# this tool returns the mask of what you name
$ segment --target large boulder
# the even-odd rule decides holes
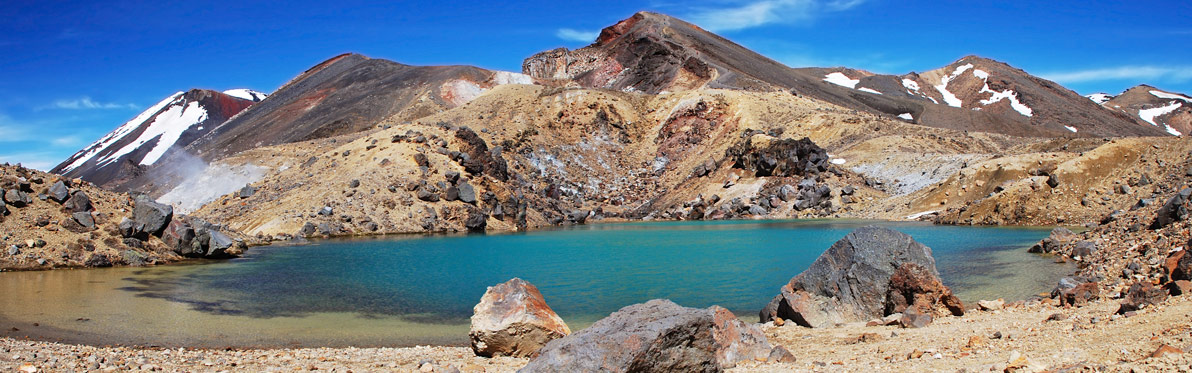
[[[32,199],[27,192],[16,189],[8,189],[3,194],[3,200],[8,204],[18,208],[27,206],[32,203]]]
[[[173,219],[167,226],[163,232],[161,238],[163,242],[177,253],[184,256],[189,256],[193,255],[193,250],[192,243],[195,237],[195,232],[192,226],[181,219]]]
[[[652,300],[645,303],[625,307],[581,331],[564,338],[552,341],[539,351],[539,356],[528,363],[522,372],[716,372],[733,367],[740,361],[768,358],[772,348],[763,333],[756,326],[744,323],[726,309],[717,306],[701,309],[682,307],[668,300]]]
[[[938,273],[930,248],[915,241],[908,235],[887,228],[868,226],[853,231],[835,243],[811,264],[809,268],[793,278],[781,288],[780,292],[760,314],[761,322],[767,322],[779,318],[793,321],[800,325],[811,327],[826,327],[841,323],[864,321],[887,316],[892,277],[904,263],[912,263],[922,268],[917,270],[922,276],[938,280]],[[939,283],[940,290],[937,299],[944,296],[945,287]],[[914,304],[915,296],[912,292],[911,301],[905,303]],[[894,293],[901,295],[903,288]]]
[[[135,205],[133,211],[133,219],[137,224],[142,232],[160,237],[162,232],[173,218],[173,207],[166,204],[159,203],[146,196],[142,195],[136,198]]]
[[[1172,197],[1159,210],[1155,218],[1150,227],[1152,229],[1157,229],[1165,227],[1173,222],[1187,219],[1189,212],[1187,205],[1192,199],[1192,188],[1184,188]]]
[[[1130,286],[1117,312],[1120,314],[1139,310],[1148,306],[1153,306],[1158,304],[1165,300],[1168,294],[1163,288],[1153,286],[1149,281],[1140,281]]]
[[[1066,228],[1059,227],[1052,230],[1048,236],[1032,246],[1032,247],[1027,250],[1032,253],[1048,253],[1059,252],[1065,244],[1077,238],[1074,232]]]
[[[93,210],[92,201],[86,193],[80,190],[74,191],[63,205],[73,213],[78,212],[88,212]]]
[[[546,303],[542,295],[535,286],[519,278],[515,278],[506,282],[488,288],[478,304],[474,307],[474,314],[471,318],[471,329],[469,334],[473,351],[479,356],[507,356],[526,357],[535,355],[549,341],[564,337],[572,332],[564,322]]]
[[[59,203],[64,203],[70,195],[69,193],[69,189],[63,181],[59,180],[52,185],[48,190],[47,197]]]

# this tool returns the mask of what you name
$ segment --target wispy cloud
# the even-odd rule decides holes
[[[683,18],[701,27],[714,32],[733,31],[774,24],[804,22],[812,20],[826,13],[845,11],[862,4],[866,0],[834,0],[830,1],[816,0],[759,0],[761,1],[737,2],[730,6],[716,7],[693,7]]]
[[[1169,82],[1184,82],[1192,80],[1192,66],[1142,66],[1125,66],[1079,70],[1045,73],[1039,75],[1045,78],[1061,83],[1074,83],[1121,80],[1143,80]]]
[[[134,110],[140,107],[135,104],[123,104],[108,102],[99,102],[92,100],[90,97],[84,96],[78,99],[74,99],[58,100],[51,104],[37,109],[64,109],[73,110],[96,109],[125,109]]]
[[[557,31],[555,35],[559,38],[567,41],[586,42],[593,42],[599,35],[599,31],[584,31],[567,28],[562,28]]]
[[[23,166],[44,171],[48,171],[58,164],[61,160],[60,155],[49,152],[21,152],[19,153],[0,153],[0,163],[6,163],[15,164],[19,163]]]

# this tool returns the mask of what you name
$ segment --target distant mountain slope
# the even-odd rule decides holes
[[[677,18],[655,13],[641,12],[603,30],[592,45],[573,51],[561,48],[536,54],[523,61],[523,72],[536,78],[575,82],[581,86],[652,94],[702,88],[728,88],[760,91],[787,90],[848,108],[886,115],[924,125],[951,129],[1043,137],[1078,136],[1164,135],[1163,131],[1137,126],[1132,118],[1099,107],[1072,91],[1000,62],[974,56],[966,57],[947,66],[921,74],[883,75],[847,68],[791,68]]]
[[[159,102],[97,141],[78,152],[50,171],[70,177],[78,177],[109,188],[119,189],[120,184],[136,177],[165,158],[172,155],[193,141],[251,105],[254,101],[210,90],[194,89],[186,92],[178,92]]]
[[[1117,96],[1112,96],[1101,104],[1108,109],[1118,111],[1136,118],[1145,127],[1154,127],[1176,136],[1192,133],[1192,97],[1182,94],[1161,90],[1148,85],[1139,85],[1128,90]]]
[[[380,120],[395,115],[403,115],[409,121],[465,103],[494,85],[505,83],[533,83],[528,77],[469,66],[412,66],[381,59],[373,59],[357,54],[343,54],[316,65],[284,85],[262,102],[216,128],[187,147],[189,152],[209,161],[256,147],[337,136],[370,128]]]

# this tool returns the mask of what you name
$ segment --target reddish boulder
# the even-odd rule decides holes
[[[1192,280],[1192,255],[1186,255],[1187,250],[1182,250],[1171,253],[1164,263],[1164,269],[1170,280]]]
[[[1161,288],[1156,287],[1147,281],[1142,281],[1132,285],[1127,291],[1125,299],[1116,313],[1123,314],[1127,312],[1136,311],[1148,306],[1152,306],[1164,301],[1169,294]]]
[[[937,310],[943,309],[955,316],[964,316],[964,307],[961,301],[952,293],[950,289],[943,285],[939,278],[922,266],[914,263],[903,263],[890,278],[890,285],[886,299],[885,314],[907,313],[908,308],[913,308],[919,313],[930,315],[935,314]]]
[[[701,309],[683,307],[667,300],[652,300],[645,303],[628,306],[598,321],[591,326],[570,336],[549,342],[521,372],[716,372],[733,367],[740,361],[767,359],[772,351],[771,346],[759,328],[741,321],[729,311],[717,306]]]
[[[1094,282],[1084,282],[1072,288],[1059,290],[1058,294],[1058,298],[1062,306],[1082,306],[1099,297],[1099,286]]]
[[[474,352],[479,356],[505,356],[526,357],[533,356],[549,341],[566,336],[571,333],[570,329],[546,303],[538,289],[533,285],[519,278],[515,278],[503,283],[489,288],[474,309],[474,314],[471,318],[471,330],[469,334]]]
[[[1178,280],[1169,282],[1164,286],[1170,295],[1175,296],[1183,295],[1192,292],[1192,281],[1184,280]]]

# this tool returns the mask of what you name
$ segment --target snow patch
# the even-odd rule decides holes
[[[1096,103],[1100,105],[1106,103],[1114,97],[1106,93],[1093,93],[1095,94],[1086,95],[1085,97]]]
[[[232,89],[230,90],[223,91],[223,93],[233,97],[235,97],[256,102],[259,102],[266,98],[268,95],[264,93],[248,89]]]
[[[912,121],[914,120],[912,113],[908,113],[910,112],[906,113],[903,113],[898,115],[897,117],[905,120]]]
[[[873,89],[864,87],[856,89],[860,91],[876,94],[881,95],[882,95],[882,93]]]
[[[1180,136],[1183,134],[1169,125],[1165,124],[1165,128],[1168,133],[1173,135],[1174,136]]]
[[[920,90],[920,86],[915,81],[908,79],[903,78],[902,81],[903,86],[910,90],[912,90],[916,92],[916,93]]]
[[[1152,90],[1148,92],[1158,98],[1167,99],[1174,99],[1183,100],[1187,102],[1192,102],[1192,98],[1183,95],[1170,93],[1156,90]]]
[[[934,86],[941,94],[944,100],[949,106],[958,107],[962,107],[963,103],[959,98],[946,89],[949,82],[962,74],[969,69],[973,68],[973,64],[965,64],[967,65],[960,66],[950,75],[941,78],[941,84]]]
[[[167,106],[180,98],[185,92],[177,92],[149,108],[131,120],[121,125],[104,137],[89,146],[75,155],[77,158],[63,170],[64,174],[82,165],[93,158],[100,152],[108,148],[122,139]]]
[[[995,91],[989,88],[988,80],[989,74],[981,70],[974,70],[974,75],[984,80],[984,85],[979,93],[991,93],[991,98],[979,101],[983,105],[989,105],[995,103],[1004,99],[1009,101],[1011,106],[1014,110],[1027,117],[1033,117],[1033,110],[1029,107],[1019,101],[1017,95],[1013,90]]]
[[[924,216],[936,213],[939,211],[937,210],[928,210],[930,211],[925,211],[909,215],[904,218],[907,220],[916,220]]]
[[[840,158],[834,158],[836,159],[831,159],[830,162],[831,163],[835,165],[842,165],[846,163],[847,161],[846,159]]]
[[[1156,117],[1170,113],[1181,107],[1181,103],[1172,101],[1169,105],[1161,107],[1148,109],[1143,109],[1139,111],[1139,117],[1145,121],[1153,125],[1158,126],[1155,120]]]
[[[859,83],[860,79],[852,79],[842,73],[838,72],[832,72],[834,73],[827,74],[823,80],[824,81],[834,84],[852,89],[855,89],[856,85]]]
[[[1078,132],[1077,128],[1073,127],[1074,126],[1069,126],[1065,125],[1064,127],[1068,130],[1074,133]]]

